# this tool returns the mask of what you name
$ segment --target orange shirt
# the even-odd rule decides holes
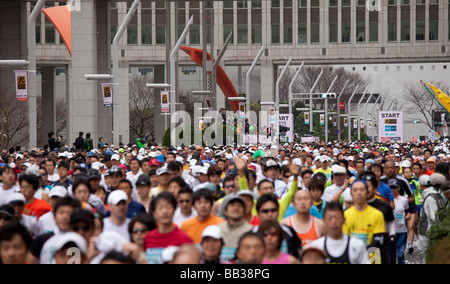
[[[216,216],[210,215],[210,216],[206,221],[202,222],[199,221],[197,217],[194,217],[183,222],[181,226],[181,230],[185,232],[194,242],[195,243],[201,243],[203,230],[209,226],[214,225],[221,223],[226,221],[221,218]]]
[[[27,205],[25,205],[24,214],[30,216],[34,217],[38,219],[43,215],[53,210],[52,206],[50,204],[43,200],[35,199],[31,204]]]

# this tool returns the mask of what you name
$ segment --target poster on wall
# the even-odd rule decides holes
[[[384,143],[391,142],[403,142],[404,125],[403,112],[401,111],[379,111],[378,127],[379,141]]]

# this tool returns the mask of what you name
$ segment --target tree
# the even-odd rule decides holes
[[[423,121],[430,129],[434,129],[433,122],[433,111],[440,110],[442,109],[437,102],[421,83],[411,83],[407,84],[403,84],[404,88],[405,101],[409,102],[407,110],[408,112],[417,113],[423,117]],[[447,90],[448,88],[444,83],[438,82],[432,82],[433,85],[438,86],[442,90]]]
[[[17,100],[14,92],[0,86],[0,98],[1,96],[0,105],[0,148],[5,149],[25,143],[28,139],[29,135],[27,131],[23,131],[28,127],[29,123],[27,116],[27,104],[19,102]]]
[[[56,136],[58,136],[65,128],[67,124],[66,108],[66,104],[65,99],[61,98],[56,101],[56,128],[54,131]],[[37,140],[38,145],[42,145],[47,144],[47,140],[43,141],[42,140],[42,135],[39,135],[39,133],[42,133],[43,114],[42,109],[42,97],[37,97],[37,124],[38,142]]]
[[[131,81],[129,86],[130,106],[130,125],[131,141],[135,141],[137,138],[142,137],[148,139],[149,137],[154,136],[154,127],[155,107],[154,103],[155,99],[154,89],[146,87],[147,83],[153,82],[153,77],[147,75],[143,76],[134,76]]]

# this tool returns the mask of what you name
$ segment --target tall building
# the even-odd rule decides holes
[[[421,79],[426,80],[445,81],[448,77],[450,26],[450,0],[389,0],[377,1],[353,0],[288,0],[218,1],[148,1],[142,0],[119,44],[120,132],[121,140],[126,143],[129,139],[129,107],[128,94],[130,77],[150,73],[156,82],[168,82],[168,70],[166,66],[167,52],[175,43],[191,16],[195,20],[183,45],[202,49],[204,27],[208,49],[216,58],[230,32],[233,31],[232,40],[221,62],[239,92],[245,92],[245,74],[263,44],[264,52],[252,79],[251,101],[274,101],[277,72],[292,57],[292,66],[299,66],[302,61],[307,65],[323,65],[344,66],[350,71],[373,77],[371,88],[376,92],[385,82],[389,82],[390,95],[402,100],[402,83]],[[80,0],[80,11],[72,11],[72,57],[51,22],[41,14],[36,24],[37,57],[38,71],[50,77],[42,83],[42,90],[53,80],[58,81],[57,70],[65,70],[66,86],[57,90],[53,96],[65,97],[67,104],[67,138],[74,141],[79,131],[92,132],[94,140],[102,135],[108,142],[112,141],[112,111],[103,107],[99,82],[86,81],[82,75],[89,73],[111,74],[111,42],[133,1],[93,0]],[[0,53],[1,59],[26,59],[26,23],[35,1],[1,1],[0,6]],[[187,90],[203,89],[202,69],[196,66],[187,55],[179,51],[179,72],[180,88]],[[11,69],[0,67],[0,80],[12,79]],[[46,7],[64,5],[65,2],[47,1]],[[217,106],[223,106],[225,102],[224,96],[219,92]],[[158,126],[156,138],[161,139],[164,129]],[[155,103],[158,110],[159,97],[155,94]],[[395,84],[395,77],[404,80]]]

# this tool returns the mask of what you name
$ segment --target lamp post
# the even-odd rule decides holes
[[[276,105],[275,106],[276,119],[275,120],[275,129],[277,134],[275,138],[278,146],[279,142],[279,106],[280,86],[281,80],[284,75],[289,67],[292,60],[292,57],[290,57],[287,63],[283,69],[281,73],[276,82],[276,86],[275,101]]]
[[[251,97],[250,92],[251,74],[255,68],[258,61],[264,50],[264,45],[263,45],[258,53],[249,69],[246,74],[246,97],[248,98],[246,102],[246,111],[249,112],[250,110],[250,103]],[[248,117],[250,124],[250,114]]]
[[[310,124],[310,132],[313,132],[313,103],[312,94],[320,79],[323,74],[323,69],[322,69],[313,86],[310,90]]]
[[[338,96],[337,101],[337,124],[339,131],[338,136],[338,140],[340,143],[341,139],[341,130],[340,113],[340,99],[345,89],[349,82],[349,80],[347,80],[343,88]]]
[[[328,95],[326,99],[325,97],[325,142],[328,142]],[[327,91],[327,94],[330,93],[332,88],[338,77],[337,75],[336,75],[329,88]]]
[[[355,89],[353,93],[348,102],[348,115],[347,113],[348,121],[348,141],[351,141],[351,108],[351,102],[355,95],[356,95],[356,91],[358,90],[359,86],[359,84],[358,84]]]
[[[357,112],[358,132],[357,131],[358,135],[358,141],[360,141],[361,140],[360,135],[360,129],[361,131],[360,122],[360,106],[365,96],[367,91],[365,91],[360,100],[357,106]]]
[[[293,89],[294,83],[298,77],[304,65],[304,62],[302,62],[301,66],[299,68],[293,78],[290,84],[289,85],[289,103],[288,101],[289,107],[289,114],[292,114],[293,100]]]

